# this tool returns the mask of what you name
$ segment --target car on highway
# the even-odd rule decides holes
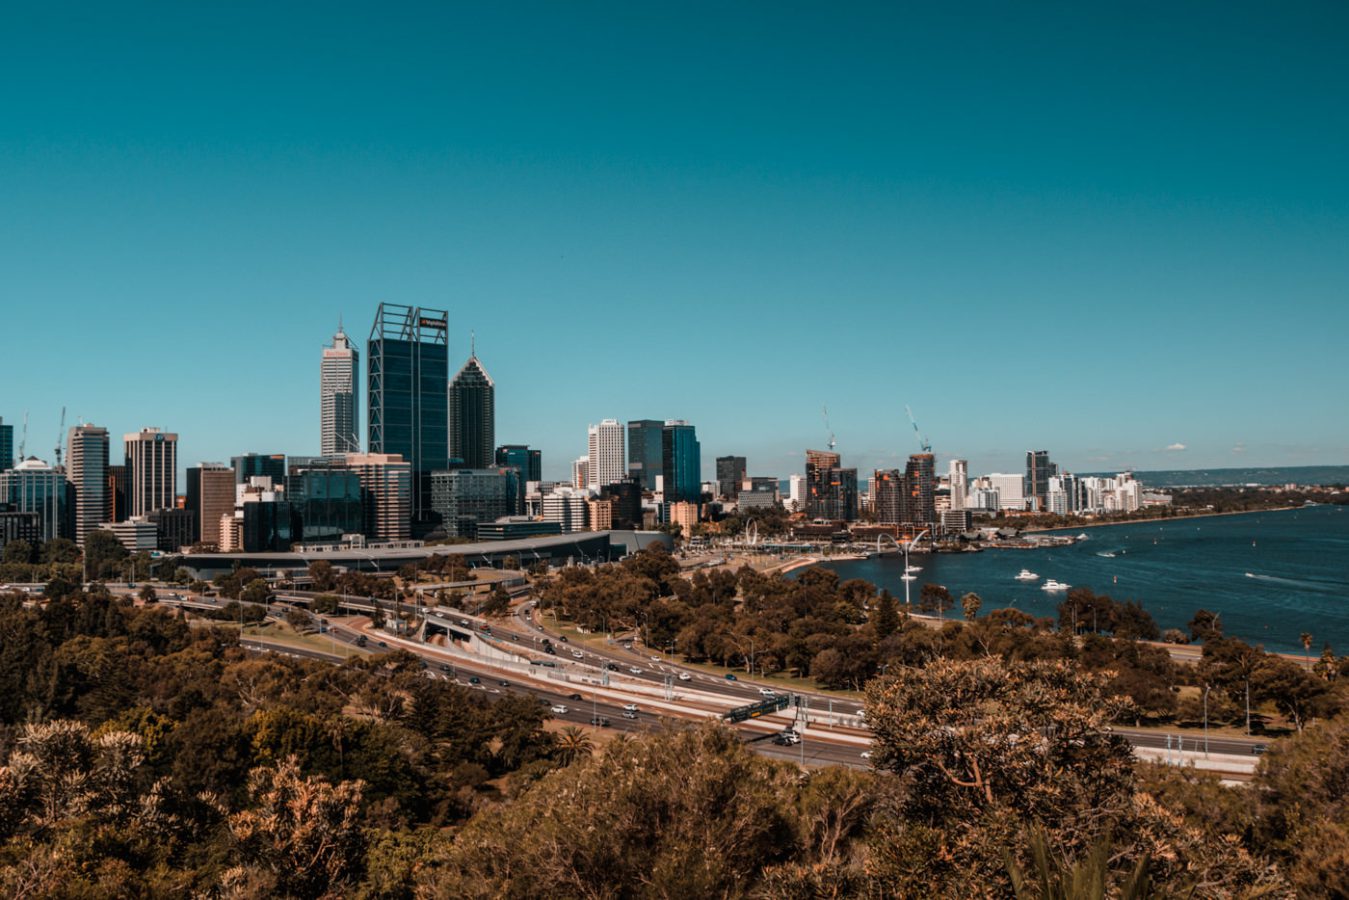
[[[633,666],[629,668],[629,672],[634,675],[639,675],[644,671],[639,667]]]
[[[377,647],[387,649],[387,643],[383,641],[378,641],[377,643]]]
[[[628,710],[624,710],[622,714],[623,718],[628,719],[635,719],[638,717],[638,713],[636,711]]]
[[[661,657],[659,655],[655,655],[650,657],[650,660],[654,662],[659,662],[661,661]]]
[[[367,646],[368,642],[368,638],[364,635],[359,635],[355,641],[355,646],[363,648]]]
[[[1251,747],[1251,753],[1254,755],[1262,755],[1266,753],[1268,749],[1268,745],[1264,744],[1256,744]]]
[[[608,671],[620,671],[620,666],[615,663],[610,662],[605,664],[604,668]]]
[[[544,652],[551,655],[556,655],[556,651],[553,646],[547,645],[543,647]]]
[[[445,672],[453,672],[452,666],[446,663],[440,663],[440,669]]]
[[[558,637],[560,641],[566,643],[570,641],[566,635],[562,635]]]
[[[760,695],[766,698],[773,698],[777,696],[775,691],[771,689],[765,687],[759,689]]]
[[[789,746],[799,744],[801,740],[799,735],[795,731],[788,729],[774,736],[773,743],[778,745]]]
[[[680,672],[678,678],[682,681],[688,681],[692,680],[692,676],[686,672]]]
[[[468,680],[470,684],[475,684],[473,685],[481,684],[481,679],[477,676],[470,676]]]
[[[859,755],[863,759],[871,759],[873,753],[869,750],[864,751]]]
[[[600,716],[595,716],[590,719],[590,724],[601,727],[610,727],[610,722],[609,718]]]
[[[584,655],[582,651],[578,650],[573,650],[571,653],[572,657],[576,659],[582,659]]]
[[[551,706],[551,710],[554,714],[563,715],[568,713],[568,707],[561,704],[555,704]]]
[[[577,693],[573,693],[568,695],[568,699],[579,701],[583,700],[582,694]]]
[[[497,682],[498,686],[505,687],[510,687],[510,682],[505,680],[498,680]]]
[[[459,619],[458,624],[462,627],[470,627],[470,623],[464,619]]]
[[[737,679],[736,674],[727,672],[725,675],[725,679],[729,681],[736,681]]]

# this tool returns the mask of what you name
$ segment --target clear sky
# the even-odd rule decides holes
[[[1034,4],[618,3],[174,3],[10,4],[0,36],[0,417],[17,424],[31,410],[29,452],[50,458],[60,409],[119,433],[152,424],[180,432],[183,464],[249,451],[317,452],[319,352],[341,316],[362,344],[379,300],[451,310],[453,370],[476,329],[479,355],[497,382],[497,440],[541,447],[547,475],[560,475],[585,446],[585,425],[603,418],[685,418],[697,425],[705,456],[747,454],[753,475],[800,472],[804,448],[825,444],[825,403],[847,465],[892,465],[917,448],[903,408],[910,404],[940,457],[967,456],[974,471],[1018,470],[1031,446],[1075,470],[1349,463],[1349,4],[1244,3]]]

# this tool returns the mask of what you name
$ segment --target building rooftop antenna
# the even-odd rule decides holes
[[[835,449],[837,443],[834,432],[830,426],[829,415],[827,405],[822,408],[822,413],[826,429],[829,433],[829,439],[827,444],[828,448],[831,452]]]

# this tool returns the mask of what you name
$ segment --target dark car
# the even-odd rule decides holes
[[[578,693],[573,693],[568,695],[568,699],[579,701],[583,699],[582,695]]]
[[[615,663],[609,662],[611,663],[606,663],[604,668],[609,671],[619,671],[620,667]]]
[[[356,647],[364,647],[368,645],[368,640],[365,635],[361,635],[356,638],[355,643]]]
[[[729,672],[725,674],[725,679],[730,681],[734,681],[738,680],[735,674]]]
[[[451,665],[445,663],[440,664],[440,669],[445,672],[452,672],[453,670]]]
[[[380,641],[376,643],[378,647],[387,649],[387,643],[383,641]]]
[[[481,684],[481,679],[477,676],[470,676],[469,681],[470,684]]]
[[[502,687],[510,687],[510,682],[505,680],[500,680],[496,683]]]
[[[556,650],[550,645],[543,648],[545,652],[552,655],[556,655]]]
[[[595,716],[590,719],[590,724],[601,727],[610,727],[610,721],[607,717]]]
[[[1264,744],[1256,744],[1251,747],[1252,754],[1257,755],[1262,755],[1268,751],[1268,745]]]
[[[562,642],[569,642],[569,638],[565,635],[561,635],[558,639]]]

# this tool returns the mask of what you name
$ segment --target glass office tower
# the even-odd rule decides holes
[[[682,420],[670,420],[665,423],[662,432],[662,457],[663,497],[666,502],[699,502],[701,495],[701,471],[700,444],[696,437],[695,427]]]
[[[381,303],[377,311],[368,344],[368,449],[371,454],[397,454],[410,464],[412,481],[411,526],[413,537],[424,536],[438,524],[431,502],[430,473],[448,467],[448,366],[447,333],[448,311]]]

